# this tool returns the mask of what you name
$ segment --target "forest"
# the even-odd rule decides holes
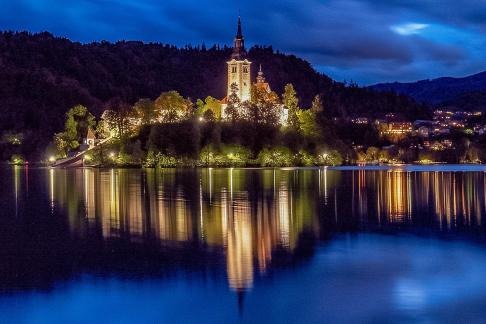
[[[175,90],[196,105],[198,99],[204,99],[209,96],[219,99],[224,98],[226,87],[226,63],[232,49],[225,46],[187,46],[180,48],[165,44],[120,41],[116,43],[102,42],[83,44],[58,37],[46,32],[35,34],[24,32],[1,32],[0,40],[0,160],[8,160],[13,153],[34,161],[44,159],[46,147],[52,142],[52,136],[63,130],[67,111],[72,107],[79,104],[88,108],[95,118],[100,118],[110,102],[119,101],[131,106],[141,99],[155,100],[161,93]],[[277,94],[283,94],[285,85],[290,83],[294,85],[301,107],[310,107],[315,95],[319,95],[327,118],[318,122],[326,124],[334,117],[345,118],[356,116],[378,117],[390,111],[411,119],[428,117],[429,111],[426,106],[417,104],[408,97],[391,93],[381,93],[352,84],[346,84],[334,81],[324,74],[316,71],[310,63],[295,56],[279,52],[268,46],[254,46],[247,52],[252,63],[252,75],[256,75],[257,67],[262,64],[266,79]]]

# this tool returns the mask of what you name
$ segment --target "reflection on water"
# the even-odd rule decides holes
[[[368,171],[358,170],[344,172],[324,169],[251,170],[231,169],[171,170],[145,170],[50,169],[46,171],[48,188],[52,211],[60,210],[66,213],[72,235],[83,237],[87,231],[100,231],[104,239],[123,238],[135,243],[154,239],[164,246],[202,246],[224,250],[229,288],[236,290],[252,288],[255,273],[264,274],[272,262],[272,256],[277,251],[291,255],[298,246],[300,237],[321,237],[333,231],[388,228],[428,228],[438,232],[481,227],[486,204],[484,187],[486,179],[483,172],[409,172],[401,170]],[[28,172],[14,168],[15,201],[17,202],[23,175],[27,176]]]
[[[90,321],[153,322],[162,318],[167,321],[196,322],[203,318],[209,322],[263,322],[278,319],[283,322],[390,322],[390,318],[406,321],[440,322],[468,313],[473,321],[484,317],[483,305],[486,298],[486,265],[484,216],[486,211],[486,173],[476,169],[472,172],[454,172],[450,167],[414,170],[409,168],[336,170],[330,169],[177,169],[157,170],[41,169],[15,167],[1,170],[0,208],[0,289],[10,293],[0,293],[0,314],[8,313],[15,322],[38,322],[38,318],[55,319],[48,310],[63,309],[55,320],[69,323],[83,312],[71,310],[87,306]],[[45,288],[53,293],[36,295],[35,288]],[[96,306],[111,305],[111,312]]]
[[[255,270],[263,274],[272,260],[272,253],[277,248],[290,252],[295,249],[299,235],[305,230],[319,230],[315,212],[319,203],[319,192],[312,190],[315,184],[314,171],[304,171],[213,169],[195,171],[185,170],[144,171],[134,170],[117,170],[101,171],[93,169],[59,170],[50,169],[48,181],[52,206],[66,211],[71,231],[80,236],[90,227],[100,226],[104,239],[124,237],[134,242],[155,238],[165,246],[196,242],[209,247],[220,247],[225,251],[229,286],[236,291],[252,287]],[[293,185],[300,182],[303,190],[293,193]]]

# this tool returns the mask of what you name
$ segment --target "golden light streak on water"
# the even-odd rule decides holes
[[[396,170],[388,172],[378,171],[353,171],[343,175],[347,190],[342,190],[337,179],[338,171],[320,168],[313,170],[255,170],[223,169],[208,170],[207,176],[202,171],[189,176],[182,171],[166,170],[150,171],[128,170],[48,170],[46,193],[52,207],[69,209],[69,229],[81,233],[83,229],[78,213],[94,224],[101,224],[103,237],[107,239],[130,235],[130,240],[143,241],[149,234],[164,244],[181,245],[196,242],[223,250],[227,257],[228,284],[236,290],[247,289],[253,285],[255,270],[263,274],[271,264],[273,251],[292,251],[299,243],[299,236],[306,230],[318,234],[321,225],[317,210],[324,207],[330,217],[326,222],[337,227],[355,220],[363,224],[372,222],[381,227],[389,224],[408,225],[413,224],[412,212],[430,213],[438,229],[446,231],[463,226],[469,227],[481,223],[481,216],[486,208],[486,193],[482,187],[486,182],[486,174],[469,174],[446,172],[431,172],[413,173]],[[14,169],[14,193],[16,201],[22,198],[22,181],[21,167]],[[320,198],[327,200],[325,204],[319,204]]]
[[[55,183],[54,178],[54,169],[52,168],[50,169],[49,170],[49,185],[50,199],[51,213],[55,212],[54,211],[55,203],[54,194],[54,187]]]
[[[252,224],[251,220],[250,207],[247,202],[239,200],[234,202],[233,212],[233,216],[230,220],[231,227],[228,232],[227,263],[227,267],[228,279],[230,288],[237,290],[250,289],[253,284],[253,253],[252,230]]]
[[[290,247],[290,223],[289,200],[289,194],[286,188],[282,184],[278,191],[279,221],[279,231],[280,243],[282,246],[287,248]]]

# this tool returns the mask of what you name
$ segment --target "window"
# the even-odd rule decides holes
[[[243,68],[243,72],[246,73],[248,73],[248,66],[244,66]]]
[[[232,73],[236,73],[237,72],[237,68],[236,65],[233,65],[232,68]]]

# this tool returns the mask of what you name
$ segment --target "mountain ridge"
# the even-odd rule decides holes
[[[469,94],[476,93],[486,92],[486,71],[463,77],[443,77],[432,79],[426,79],[413,82],[403,82],[379,83],[368,87],[371,89],[383,92],[391,92],[410,96],[418,102],[425,102],[434,106],[447,105],[453,106],[459,104],[459,99]],[[481,103],[481,110],[486,109],[486,102]]]

